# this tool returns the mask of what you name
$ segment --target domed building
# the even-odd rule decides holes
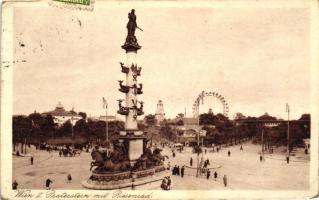
[[[74,126],[77,121],[81,119],[82,119],[82,117],[76,113],[73,109],[70,111],[66,111],[63,105],[59,102],[55,109],[51,111],[43,113],[41,114],[45,116],[47,115],[51,115],[53,117],[54,123],[60,126],[67,121],[70,120],[70,121],[73,125]]]

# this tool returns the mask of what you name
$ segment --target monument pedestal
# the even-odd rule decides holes
[[[130,131],[126,130],[127,131],[120,131],[120,135],[119,139],[124,141],[128,141],[128,155],[131,166],[134,166],[135,163],[140,157],[143,153],[144,148],[144,142],[145,136],[143,135],[143,131],[135,130]]]
[[[94,173],[93,171],[91,178],[84,180],[81,182],[84,187],[89,189],[102,190],[112,190],[126,188],[130,187],[133,188],[136,186],[142,185],[158,181],[163,181],[164,177],[169,176],[170,172],[169,170],[165,170],[164,166],[159,166],[145,170],[133,172],[129,171],[120,173],[107,173],[103,174],[99,173]],[[160,182],[159,187],[160,189]]]

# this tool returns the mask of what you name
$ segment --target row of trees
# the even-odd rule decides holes
[[[199,122],[202,127],[208,133],[205,139],[206,143],[225,144],[239,143],[243,140],[250,139],[257,143],[260,143],[263,135],[264,142],[267,146],[280,145],[285,145],[287,141],[287,123],[282,121],[278,126],[270,127],[263,127],[261,121],[278,120],[274,117],[267,114],[259,117],[246,117],[240,113],[236,114],[235,120],[230,120],[222,114],[216,114],[209,112],[200,115]],[[82,119],[76,122],[72,129],[72,125],[70,121],[65,122],[62,126],[55,124],[51,115],[43,116],[38,113],[33,113],[28,116],[13,116],[13,144],[19,142],[23,143],[26,141],[32,143],[45,141],[49,138],[66,137],[71,137],[72,135],[76,137],[82,137],[89,141],[100,139],[104,140],[106,136],[106,125],[105,121],[97,121],[87,120],[85,112],[80,112]],[[178,117],[179,120],[164,120],[159,128],[155,129],[149,129],[155,126],[156,120],[154,115],[146,115],[143,122],[138,124],[140,129],[148,132],[148,136],[155,134],[159,134],[159,138],[163,138],[167,140],[175,141],[177,137],[177,133],[174,129],[175,126],[183,126],[184,123],[181,116]],[[300,145],[303,139],[310,137],[310,114],[303,114],[300,119],[291,121],[290,126],[290,130],[291,134],[290,141],[291,146]],[[124,122],[120,121],[113,121],[108,123],[109,137],[114,138],[120,130],[124,130]]]
[[[234,144],[242,142],[244,140],[253,139],[253,142],[258,143],[264,142],[265,146],[269,147],[272,146],[287,145],[287,121],[282,120],[270,115],[267,113],[259,117],[246,117],[241,113],[237,113],[234,120],[231,120],[222,114],[215,114],[211,112],[200,114],[199,122],[203,130],[206,130],[207,135],[204,141],[207,143],[224,144]],[[303,114],[300,119],[290,121],[290,147],[301,145],[303,143],[303,139],[310,138],[310,114]],[[158,132],[162,138],[173,141],[175,141],[179,132],[173,129],[176,126],[184,126],[183,118],[183,114],[177,114],[177,120],[166,120],[162,122]],[[144,122],[149,127],[154,126],[156,122],[155,115],[146,115]],[[278,122],[278,124],[274,126],[265,126],[265,122]]]
[[[221,114],[214,115],[213,113],[206,113],[201,115],[200,116],[200,124],[203,125],[203,129],[207,131],[207,138],[209,138],[215,143],[226,143],[235,144],[247,139],[253,139],[253,142],[258,143],[264,142],[268,147],[272,146],[287,145],[287,121],[282,120],[270,115],[267,113],[259,117],[246,117],[240,113],[236,114],[235,120],[230,120],[226,117]],[[300,119],[290,121],[290,150],[293,146],[297,146],[303,144],[303,139],[310,137],[310,114],[303,114]],[[271,126],[267,126],[268,123]]]
[[[80,118],[73,127],[70,121],[66,121],[65,123],[60,126],[54,123],[53,117],[51,115],[43,116],[38,113],[33,113],[28,116],[13,116],[13,144],[20,143],[36,143],[45,142],[48,138],[75,137],[82,137],[89,141],[106,138],[106,125],[105,121],[98,121],[86,120],[86,115],[83,115],[81,120]],[[120,121],[112,121],[108,123],[108,130],[110,138],[115,137],[119,131],[124,129],[124,122]]]

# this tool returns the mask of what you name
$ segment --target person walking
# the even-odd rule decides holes
[[[184,166],[182,166],[181,171],[181,175],[182,179],[184,175],[184,170],[185,170]]]
[[[50,189],[50,184],[54,182],[48,178],[46,181],[46,189],[50,190],[48,189]]]
[[[193,162],[192,156],[190,159],[190,166],[192,166]]]
[[[224,187],[227,187],[227,176],[225,174],[223,178]]]
[[[210,174],[210,170],[208,168],[206,176],[207,180],[209,180]]]
[[[18,185],[17,181],[15,179],[14,182],[12,184],[12,189],[15,190],[17,189]]]
[[[171,188],[171,181],[170,176],[167,176],[167,180],[168,190],[172,189]]]
[[[176,175],[176,164],[172,169],[172,175]]]
[[[170,169],[171,164],[170,166],[170,160],[167,165],[167,170],[171,170]]]
[[[263,158],[261,154],[260,157],[260,162],[262,162]]]
[[[34,159],[32,155],[30,159],[31,165],[33,165],[33,159]]]
[[[216,171],[214,173],[214,178],[216,182],[216,180],[218,175]]]
[[[60,158],[62,155],[62,151],[60,149],[59,154]]]
[[[289,164],[289,156],[287,156],[286,159],[287,164]]]
[[[231,153],[232,152],[228,151],[228,157],[230,157]]]
[[[71,174],[68,174],[67,179],[69,184],[70,182],[71,184],[72,179]]]
[[[240,150],[243,151],[243,148],[241,144]]]
[[[180,168],[181,167],[177,166],[177,175],[180,176]]]

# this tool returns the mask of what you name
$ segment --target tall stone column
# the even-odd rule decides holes
[[[125,84],[123,83],[124,81],[120,80],[120,91],[125,93],[125,100],[119,100],[119,114],[125,115],[125,130],[120,132],[120,140],[124,141],[127,144],[128,156],[132,166],[135,162],[143,153],[143,141],[145,138],[142,131],[138,130],[137,116],[145,114],[143,112],[143,102],[138,100],[137,95],[142,94],[142,84],[137,82],[140,75],[141,69],[136,62],[137,52],[141,47],[137,42],[137,40],[134,34],[136,27],[136,17],[133,11],[129,16],[130,20],[127,26],[128,30],[128,34],[125,43],[122,47],[126,53],[126,63],[121,63],[122,72],[125,73],[126,77]],[[125,102],[125,106],[122,105],[122,102]]]
[[[135,110],[131,109],[128,114],[126,118],[125,129],[128,130],[137,130],[137,121],[138,120],[134,119]],[[135,94],[134,93],[134,88],[131,88],[126,96],[126,106],[131,108],[134,106],[134,102],[137,102],[137,98]],[[137,52],[135,51],[128,51],[130,52],[126,52],[126,66],[135,66],[136,64],[136,60]],[[133,78],[133,74],[132,70],[128,70],[130,71],[126,74],[126,85],[131,87],[135,85],[137,85],[137,80]]]

